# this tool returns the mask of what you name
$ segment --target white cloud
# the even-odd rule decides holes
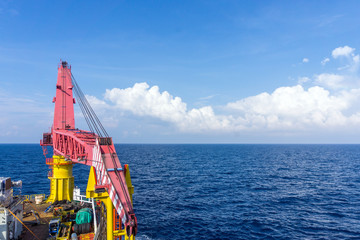
[[[353,58],[352,58],[354,62],[355,63],[359,63],[359,59],[360,61],[359,56],[360,55],[355,55],[357,56],[353,56]]]
[[[315,83],[321,85],[319,86],[324,86],[333,89],[335,89],[343,87],[343,83],[345,78],[344,76],[335,74],[324,73],[322,74],[316,75],[315,79]]]
[[[130,112],[135,115],[153,117],[173,124],[183,131],[188,132],[211,131],[237,132],[245,130],[254,130],[258,129],[269,130],[299,130],[304,128],[344,126],[350,123],[360,123],[360,113],[354,113],[349,115],[343,114],[348,110],[359,100],[360,90],[344,91],[334,95],[324,88],[317,86],[306,89],[299,85],[290,87],[282,87],[278,88],[272,93],[263,93],[234,102],[229,103],[223,108],[228,111],[227,115],[217,114],[211,106],[199,108],[187,109],[187,105],[178,97],[174,97],[166,91],[160,92],[158,86],[151,87],[146,83],[136,83],[133,87],[124,89],[115,88],[110,90],[106,90],[105,97],[108,106],[103,109],[110,108],[122,112]],[[105,102],[92,97],[88,101],[104,104]]]
[[[330,61],[330,59],[328,58],[324,58],[321,62],[321,63],[323,66],[327,64],[326,63]]]
[[[357,88],[360,86],[358,76],[358,72],[360,64],[360,56],[355,54],[355,49],[348,46],[338,47],[332,51],[332,56],[336,59],[340,57],[345,57],[340,60],[342,65],[335,68],[338,72],[336,73],[326,73],[316,74],[314,77],[314,84],[316,84],[333,90],[337,89],[341,89],[348,88],[346,89]],[[329,58],[325,58],[320,64],[324,65],[331,60]]]
[[[301,85],[305,83],[310,81],[310,78],[306,77],[299,77],[298,80],[298,84]]]
[[[309,59],[307,58],[303,58],[302,62],[304,63],[308,63],[309,61]]]
[[[333,50],[332,53],[333,58],[335,58],[335,59],[339,57],[343,56],[347,57],[352,55],[355,50],[355,49],[348,46],[343,46],[345,47],[339,47]]]
[[[115,103],[116,107],[121,109],[130,111],[137,115],[143,116],[146,115],[150,115],[159,118],[163,120],[175,120],[177,119],[186,112],[186,104],[178,97],[173,98],[167,91],[160,93],[158,86],[154,86],[150,88],[147,83],[136,83],[132,88],[128,88],[124,89],[115,88],[110,90],[106,90],[105,99]]]
[[[194,131],[210,129],[225,129],[228,124],[228,120],[221,116],[216,116],[211,106],[208,106],[196,109],[188,110],[186,103],[182,102],[181,97],[174,97],[166,91],[160,92],[158,86],[149,87],[148,83],[137,83],[131,88],[121,89],[117,88],[106,90],[105,99],[109,101],[113,104],[113,109],[129,111],[134,114],[140,116],[148,116],[160,119],[164,121],[176,124],[181,130],[190,130]],[[102,102],[92,97],[89,102]]]
[[[85,96],[89,103],[90,102],[92,107],[96,108],[98,110],[104,109],[105,107],[105,110],[108,106],[105,101],[97,99],[96,97],[89,95],[85,95]]]
[[[335,126],[340,126],[346,124],[349,120],[342,112],[349,108],[360,95],[360,91],[348,92],[344,92],[338,96],[332,95],[324,88],[316,86],[305,90],[301,85],[290,87],[283,87],[276,89],[272,94],[264,93],[251,97],[243,99],[233,103],[229,103],[227,106],[232,109],[236,110],[243,114],[249,120],[263,118],[263,126],[280,129],[283,128],[298,129],[307,126],[320,126],[324,127]]]
[[[355,55],[353,56],[352,57],[352,62],[350,67],[350,71],[355,72],[357,72],[359,68],[360,63],[360,59],[359,55]]]

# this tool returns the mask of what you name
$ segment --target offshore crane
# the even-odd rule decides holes
[[[137,220],[133,209],[132,200],[133,188],[131,181],[128,165],[121,165],[114,146],[112,139],[107,133],[84,95],[71,72],[71,68],[66,61],[60,61],[58,68],[58,72],[56,88],[56,96],[52,99],[55,104],[54,119],[51,132],[43,134],[43,139],[39,141],[46,154],[46,146],[53,146],[53,158],[46,158],[46,163],[52,167],[52,172],[49,177],[50,181],[50,194],[47,200],[49,202],[64,200],[73,200],[74,178],[72,175],[72,170],[73,164],[79,163],[91,166],[86,193],[86,198],[95,198],[101,200],[106,207],[107,231],[107,239],[114,239],[114,237],[124,235],[126,239],[134,239],[137,232]],[[74,110],[75,98],[73,98],[73,89],[85,119],[91,131],[80,130],[75,128]],[[118,214],[123,231],[116,231],[114,225],[115,215],[112,214]]]

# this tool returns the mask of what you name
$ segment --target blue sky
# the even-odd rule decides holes
[[[360,5],[358,1],[135,1],[14,1],[1,0],[0,8],[0,142],[38,142],[42,134],[51,127],[57,68],[60,59],[67,60],[72,66],[72,72],[98,113],[108,131],[117,143],[360,143],[360,102],[359,60],[360,18],[358,11]],[[76,112],[76,126],[86,129],[83,119],[77,107]]]

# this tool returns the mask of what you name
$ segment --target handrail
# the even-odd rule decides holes
[[[69,165],[76,164],[71,161],[71,160],[67,162],[55,163],[53,159],[54,158],[46,158],[46,164],[49,165]]]

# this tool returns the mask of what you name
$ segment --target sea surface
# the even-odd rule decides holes
[[[129,164],[133,185],[135,186],[134,203],[135,212],[138,220],[138,232],[137,239],[172,240],[195,239],[360,239],[360,145],[115,145],[122,164]],[[0,176],[10,176],[14,180],[23,180],[22,194],[44,193],[49,194],[49,181],[47,177],[48,168],[41,147],[35,144],[0,144]],[[89,167],[79,164],[74,166],[75,184],[85,191],[87,182]]]

